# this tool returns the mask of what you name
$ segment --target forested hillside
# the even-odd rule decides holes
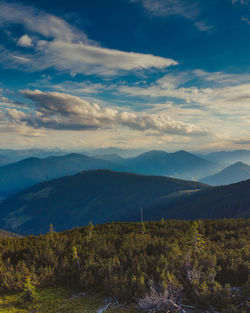
[[[38,234],[46,232],[49,224],[53,223],[58,230],[65,230],[73,227],[82,226],[88,224],[91,219],[93,223],[102,223],[114,221],[137,221],[140,217],[140,208],[145,209],[151,205],[158,202],[161,198],[172,194],[177,195],[181,192],[190,192],[209,187],[201,183],[170,178],[166,177],[139,175],[128,173],[123,173],[104,170],[94,170],[92,171],[86,171],[73,176],[69,176],[39,184],[14,196],[7,199],[0,204],[0,227],[4,229],[22,234]]]
[[[102,291],[120,301],[135,302],[142,308],[151,297],[162,297],[173,302],[180,308],[183,304],[206,308],[213,306],[222,312],[247,312],[247,298],[250,293],[250,248],[249,244],[250,220],[238,219],[224,220],[200,220],[193,222],[172,220],[156,222],[140,223],[112,223],[96,226],[92,225],[60,233],[56,233],[51,225],[49,233],[38,237],[33,236],[17,239],[0,239],[0,287],[2,293],[13,291],[22,291],[28,282],[34,296],[36,287],[52,285],[74,287],[78,286],[83,290],[94,293]]]
[[[192,193],[188,196],[179,197],[173,199],[169,198],[161,199],[161,201],[145,210],[145,216],[150,220],[156,220],[162,217],[168,218],[189,219],[219,218],[250,218],[250,180],[245,181],[229,185],[210,188],[200,191],[196,193]]]

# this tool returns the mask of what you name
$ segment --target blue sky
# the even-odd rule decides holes
[[[249,128],[250,124],[250,0],[212,0],[208,1],[188,0],[140,0],[28,1],[0,1],[0,131],[1,147],[22,148],[35,147],[72,149],[113,146],[129,148],[160,149],[171,151],[180,149],[195,150],[208,150],[250,148]]]

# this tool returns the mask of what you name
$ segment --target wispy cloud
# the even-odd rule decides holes
[[[52,67],[73,73],[112,75],[122,71],[126,71],[142,69],[157,68],[161,69],[178,64],[175,60],[168,58],[147,54],[123,51],[101,47],[97,42],[89,39],[87,35],[60,18],[21,4],[9,3],[2,1],[0,4],[0,27],[8,30],[8,26],[21,24],[28,32],[19,39],[17,45],[25,47],[33,47],[33,52],[21,51],[9,51],[6,47],[2,47],[1,59],[4,66],[8,66],[17,67],[25,62],[27,70],[41,70]]]
[[[245,22],[249,25],[250,25],[250,18],[244,17],[242,17],[241,20]]]
[[[196,6],[195,2],[179,0],[131,0],[132,3],[141,3],[141,5],[153,15],[162,16],[180,15],[186,17],[184,18],[192,19],[196,18],[199,14],[199,10],[197,4]]]
[[[155,16],[164,17],[175,15],[179,15],[189,20],[193,21],[195,26],[201,31],[209,31],[214,27],[211,25],[207,25],[207,23],[199,18],[201,11],[201,9],[198,3],[194,1],[176,0],[131,0],[132,3],[139,3],[151,14]]]
[[[209,73],[201,70],[195,70],[192,72],[187,73],[186,77],[189,77],[190,81],[195,78],[203,79],[213,84],[209,87],[197,87],[197,85],[193,85],[188,87],[182,86],[184,72],[181,76],[170,74],[166,75],[152,84],[145,86],[119,86],[120,93],[121,92],[135,96],[148,97],[156,98],[161,97],[171,98],[184,100],[187,103],[194,103],[207,106],[221,103],[229,105],[230,104],[234,105],[236,104],[247,105],[250,98],[250,75],[225,74],[220,72]]]
[[[240,3],[241,4],[248,4],[249,2],[249,0],[232,0],[232,4]]]

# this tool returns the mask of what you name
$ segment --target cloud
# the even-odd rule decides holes
[[[201,31],[207,31],[211,30],[214,26],[207,25],[205,21],[199,20],[200,10],[199,5],[195,1],[175,0],[131,0],[132,3],[139,3],[149,12],[154,16],[165,17],[175,15],[179,15],[189,20],[194,21],[194,25]]]
[[[249,25],[250,25],[250,19],[246,17],[242,17],[241,20],[245,22]]]
[[[19,46],[26,47],[30,47],[34,44],[32,44],[32,39],[26,34],[22,36],[21,36],[18,41],[19,42],[17,42]]]
[[[199,12],[197,5],[193,2],[189,1],[177,0],[131,0],[131,2],[138,3],[140,3],[143,7],[154,15],[161,16],[181,15],[188,19],[193,19],[198,16]]]
[[[241,145],[250,145],[250,139],[248,138],[240,138],[235,140],[234,139],[234,143]]]
[[[20,4],[8,3],[4,1],[0,3],[0,27],[7,29],[12,25],[21,25],[30,33],[23,35],[16,44],[28,47],[33,46],[34,52],[28,54],[23,51],[22,53],[15,51],[9,51],[4,46],[0,52],[4,66],[17,66],[26,62],[26,68],[30,70],[41,70],[53,67],[59,70],[64,70],[75,74],[76,73],[110,75],[117,74],[118,72],[142,69],[157,68],[162,69],[179,63],[173,59],[147,54],[123,51],[101,47],[97,42],[90,40],[86,34],[60,18],[35,9],[29,6],[25,6]]]
[[[79,97],[63,93],[53,92],[43,92],[39,90],[24,90],[20,92],[33,103],[34,107],[33,111],[24,111],[11,108],[4,109],[6,119],[15,123],[29,126],[37,129],[41,128],[59,130],[82,130],[113,129],[119,127],[125,127],[129,129],[144,132],[156,135],[171,134],[182,136],[188,136],[207,135],[208,131],[194,125],[174,120],[165,113],[157,114],[153,114],[129,112],[121,112],[108,107],[102,108],[96,104],[92,104]]]
[[[232,0],[232,4],[235,5],[233,4],[239,3],[243,5],[250,3],[249,2],[249,0]]]
[[[195,70],[193,70],[193,74],[200,78],[201,79],[208,81],[213,82],[218,86],[218,84],[228,85],[231,84],[236,85],[247,82],[250,82],[250,75],[241,73],[242,74],[235,74],[219,72],[207,72],[203,70],[197,69]]]
[[[155,82],[148,86],[121,86],[117,88],[121,93],[133,96],[142,97],[149,97],[153,98],[164,97],[171,100],[172,98],[185,101],[188,104],[192,103],[202,105],[202,108],[207,107],[214,107],[220,104],[220,108],[223,105],[228,107],[230,105],[234,106],[241,104],[241,109],[249,105],[250,93],[250,75],[225,74],[220,72],[209,73],[201,70],[192,71],[194,72],[178,75],[174,75],[168,74]],[[196,78],[203,79],[211,84],[210,87],[197,87],[195,84],[188,87],[184,87],[185,83],[190,82]]]
[[[208,31],[214,28],[213,27],[212,25],[207,25],[205,21],[197,21],[199,22],[195,22],[194,25],[201,31]]]

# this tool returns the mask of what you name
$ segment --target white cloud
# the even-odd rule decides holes
[[[83,99],[78,97],[63,93],[53,92],[43,92],[39,90],[23,90],[22,94],[33,102],[35,108],[27,112],[22,111],[15,108],[8,108],[4,110],[5,118],[15,123],[24,125],[39,129],[72,130],[85,130],[112,129],[121,127],[125,127],[129,129],[144,132],[152,132],[156,135],[171,134],[182,136],[194,136],[208,134],[208,131],[194,125],[175,120],[167,115],[165,111],[160,114],[153,114],[119,111],[108,107],[102,108],[96,104],[91,104]]]
[[[46,62],[46,66],[55,66],[56,68],[65,70],[69,69],[74,72],[78,72],[108,74],[115,74],[119,70],[124,70],[145,69],[153,67],[158,68],[165,68],[178,63],[174,60],[161,57],[157,57],[149,54],[145,54],[130,52],[125,52],[117,50],[103,48],[96,46],[91,46],[81,42],[77,43],[68,43],[57,41],[47,42],[39,47],[39,51],[45,56]]]
[[[24,46],[31,46],[33,43],[34,53],[30,54],[11,52],[5,48],[2,48],[2,58],[4,66],[15,66],[26,61],[27,68],[31,70],[40,70],[53,67],[59,70],[66,70],[73,74],[78,73],[93,73],[105,75],[115,74],[121,71],[125,71],[152,68],[158,68],[162,69],[177,64],[175,60],[168,58],[147,54],[123,51],[101,47],[97,42],[89,39],[85,33],[72,26],[62,19],[50,14],[36,10],[31,7],[18,4],[4,2],[0,2],[0,26],[7,29],[9,25],[15,25],[22,24],[33,36],[32,42],[29,34],[25,34],[19,39],[18,44]],[[15,64],[12,63],[16,60]]]
[[[32,39],[26,34],[22,36],[21,36],[18,41],[19,42],[17,42],[19,46],[28,47],[30,47],[34,44],[32,44]]]

